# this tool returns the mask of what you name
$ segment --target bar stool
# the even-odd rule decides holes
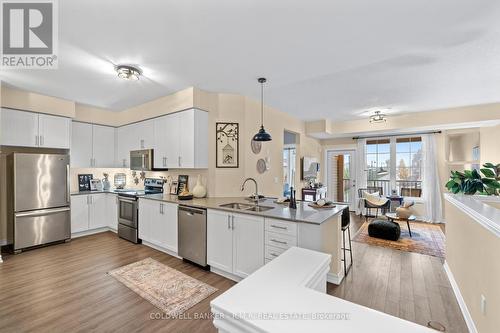
[[[341,249],[343,250],[343,259],[342,259],[344,267],[344,273],[346,277],[353,264],[352,249],[350,229],[350,214],[348,206],[347,208],[343,210],[341,219],[342,219],[341,225],[343,245]],[[350,263],[347,267],[347,259],[346,255],[348,250],[350,257]],[[346,248],[346,230],[348,235],[349,248]]]

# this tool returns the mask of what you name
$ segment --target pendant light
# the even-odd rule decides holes
[[[257,134],[254,135],[253,138],[254,141],[271,141],[272,139],[270,134],[265,131],[263,123],[263,119],[264,101],[263,93],[264,87],[264,83],[267,81],[266,78],[259,78],[258,81],[261,85],[261,126]]]

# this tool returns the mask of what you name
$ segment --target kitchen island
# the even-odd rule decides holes
[[[151,194],[140,197],[139,201],[150,200],[198,208],[207,209],[207,261],[213,272],[237,281],[246,277],[265,264],[273,260],[292,246],[309,249],[329,254],[331,258],[330,270],[327,275],[327,281],[338,285],[342,281],[344,274],[341,263],[341,246],[342,242],[341,221],[342,211],[348,206],[342,205],[337,205],[333,208],[312,208],[305,202],[297,202],[297,209],[290,209],[287,205],[275,203],[275,199],[267,199],[259,201],[258,205],[242,197],[228,197],[206,198],[187,200],[179,200],[177,196],[166,194]],[[261,207],[256,211],[255,206]]]
[[[375,330],[379,332],[434,332],[428,328],[363,306],[326,294],[326,284],[325,277],[330,259],[329,255],[296,247],[292,247],[272,262],[258,270],[242,281],[211,301],[211,310],[214,316],[213,324],[221,332],[304,332],[341,332],[346,333],[353,332],[369,332]]]

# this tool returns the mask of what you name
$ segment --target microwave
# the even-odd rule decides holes
[[[152,171],[154,168],[153,164],[154,158],[153,153],[153,149],[147,149],[143,150],[134,150],[130,152],[130,170],[148,171]]]

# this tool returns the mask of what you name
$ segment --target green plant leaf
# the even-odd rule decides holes
[[[494,169],[496,166],[494,164],[490,163],[486,163],[482,165],[486,168]],[[498,164],[497,166],[499,166]]]
[[[485,177],[491,178],[495,178],[496,176],[496,174],[490,169],[484,168],[482,169],[481,170],[481,171]]]

